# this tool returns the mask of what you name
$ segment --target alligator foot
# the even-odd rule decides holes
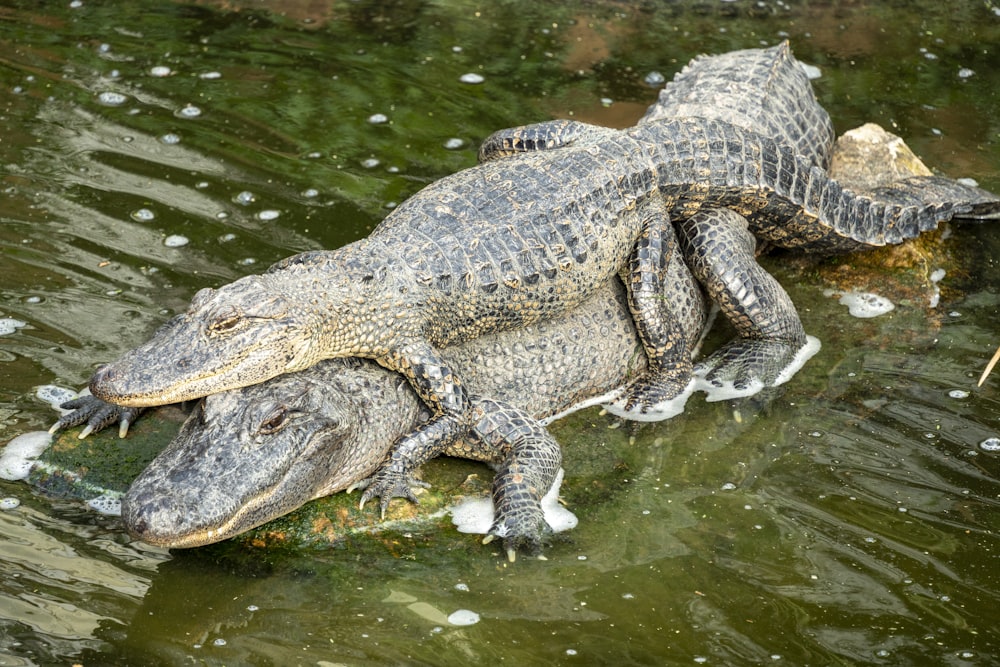
[[[544,518],[544,514],[540,504],[536,501],[533,505],[520,508],[515,515],[499,513],[482,543],[487,545],[499,537],[502,541],[503,547],[509,562],[515,562],[518,551],[525,553],[529,556],[545,560],[541,552],[543,546],[552,532]]]
[[[87,423],[78,436],[82,439],[115,423],[119,423],[119,437],[124,438],[130,425],[143,412],[145,408],[129,408],[106,402],[92,395],[85,395],[61,404],[60,408],[74,411],[61,417],[48,431],[53,434],[60,430]]]
[[[368,501],[379,497],[380,516],[383,521],[391,500],[398,497],[407,499],[415,504],[420,504],[414,492],[413,488],[431,488],[430,484],[416,478],[409,474],[394,470],[390,468],[382,468],[374,475],[358,482],[348,488],[347,493],[357,489],[363,490],[359,505],[361,510]]]
[[[686,394],[692,377],[691,367],[685,366],[680,368],[670,370],[662,369],[655,373],[647,373],[634,380],[625,390],[616,403],[623,404],[625,412],[640,415],[652,415],[660,410],[671,401]]]
[[[694,373],[715,388],[725,388],[733,392],[732,397],[752,395],[767,386],[776,386],[786,381],[820,348],[815,338],[808,338],[805,342],[774,340],[737,339],[728,343],[696,366]]]

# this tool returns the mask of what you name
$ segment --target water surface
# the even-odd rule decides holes
[[[13,483],[0,483],[0,496],[17,496],[22,506],[0,515],[0,664],[580,664],[992,664],[1000,651],[998,549],[999,454],[983,441],[1000,436],[1000,376],[978,391],[974,381],[998,341],[997,231],[957,227],[944,242],[952,255],[938,307],[904,298],[889,315],[860,321],[827,296],[816,272],[770,259],[824,350],[770,400],[736,406],[692,400],[686,413],[664,424],[616,428],[617,421],[592,410],[553,428],[567,449],[567,500],[582,524],[547,551],[549,560],[507,563],[469,536],[441,529],[294,553],[228,545],[171,554],[128,540],[116,520]],[[986,3],[803,2],[545,3],[512,2],[146,3],[134,8],[84,2],[4,3],[0,10],[0,315],[26,324],[0,338],[0,441],[48,426],[54,415],[32,392],[39,384],[83,385],[95,366],[139,342],[202,287],[220,285],[300,250],[342,245],[368,232],[392,207],[431,180],[474,163],[477,143],[496,128],[562,116],[622,127],[635,121],[655,96],[650,74],[669,77],[694,55],[791,41],[798,58],[821,69],[815,90],[840,131],[872,120],[900,134],[932,168],[1000,190],[1000,15]],[[449,623],[448,616],[463,608],[480,616],[472,626]]]

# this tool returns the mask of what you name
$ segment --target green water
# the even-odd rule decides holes
[[[975,380],[997,343],[999,232],[988,228],[960,228],[946,242],[955,253],[937,309],[909,301],[874,321],[851,318],[807,273],[771,261],[824,350],[770,401],[735,406],[692,399],[685,414],[667,423],[630,428],[592,410],[553,429],[567,450],[567,499],[582,523],[548,550],[549,561],[520,560],[512,567],[468,536],[442,529],[295,553],[223,546],[169,554],[128,540],[116,520],[14,483],[0,482],[0,495],[20,498],[20,509],[0,513],[0,665],[208,664],[301,665],[373,664],[990,665],[1000,656],[999,455],[979,443],[1000,435],[1000,376],[976,391]],[[668,77],[694,55],[791,40],[797,56],[823,72],[814,88],[841,131],[872,120],[903,136],[930,166],[1000,191],[1000,13],[988,2],[431,2],[141,3],[141,9],[85,0],[80,3],[0,3],[0,315],[28,324],[0,338],[0,441],[50,425],[53,414],[32,395],[36,384],[83,385],[95,366],[141,341],[200,288],[225,283],[302,249],[339,246],[368,232],[391,207],[433,179],[474,163],[477,143],[496,128],[561,116],[620,126],[632,124],[656,95],[643,79],[654,70]],[[463,608],[480,615],[473,626],[450,625],[448,615]],[[179,248],[164,245],[175,234],[189,241]]]

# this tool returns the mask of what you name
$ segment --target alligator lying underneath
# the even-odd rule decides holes
[[[906,182],[896,192],[859,195],[844,190],[813,162],[779,140],[721,120],[691,117],[654,120],[620,131],[577,124],[559,148],[527,151],[489,161],[432,183],[399,206],[368,237],[337,250],[305,253],[280,262],[266,273],[197,293],[189,310],[166,324],[149,342],[95,373],[91,387],[96,396],[125,405],[164,404],[251,384],[333,357],[364,356],[403,374],[435,415],[395,446],[402,459],[451,444],[472,424],[471,404],[461,376],[442,358],[442,348],[488,333],[520,328],[575,308],[621,270],[626,276],[629,304],[651,368],[629,388],[629,404],[642,407],[682,390],[691,371],[689,356],[666,303],[648,287],[674,248],[674,222],[698,277],[720,290],[737,318],[745,302],[744,287],[753,287],[751,274],[733,270],[728,235],[723,245],[697,214],[704,209],[728,209],[746,218],[754,235],[780,246],[829,251],[899,242],[950,218],[994,215],[1000,206],[996,196],[929,177]],[[409,495],[399,468],[382,468],[364,496],[382,498],[383,507],[393,495]],[[752,345],[721,357],[722,363],[745,363],[757,353]],[[727,222],[725,233],[741,237],[741,219]],[[944,201],[927,198],[938,189],[948,193]]]

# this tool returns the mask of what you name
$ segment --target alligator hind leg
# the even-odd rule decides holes
[[[627,288],[628,304],[649,362],[649,370],[625,389],[624,396],[626,412],[638,408],[642,414],[659,404],[679,396],[689,384],[693,372],[690,343],[682,318],[665,296],[665,279],[670,261],[680,261],[678,242],[661,198],[653,197],[640,204],[639,214],[644,215],[641,231],[628,265],[620,274]]]
[[[685,258],[692,272],[737,331],[738,337],[724,346],[699,365],[699,372],[707,372],[706,379],[717,386],[730,381],[739,392],[752,389],[755,384],[773,385],[808,341],[796,310],[789,296],[776,280],[757,263],[755,256],[756,240],[749,230],[746,219],[730,209],[713,209],[700,212],[678,225],[678,233]]]

